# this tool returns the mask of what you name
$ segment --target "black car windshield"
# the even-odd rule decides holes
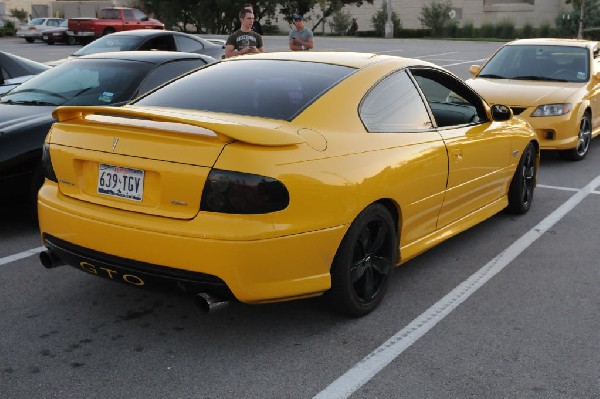
[[[150,63],[133,61],[93,59],[75,59],[51,69],[23,83],[8,93],[0,97],[0,103],[32,105],[108,105],[130,100],[145,77],[154,66]]]
[[[263,117],[289,120],[316,99],[319,95],[338,82],[354,72],[354,68],[330,64],[310,62],[281,60],[254,60],[249,57],[217,63],[187,75],[137,100],[133,105],[168,107]]]
[[[73,56],[80,56],[99,53],[118,51],[127,51],[136,50],[142,38],[136,36],[116,35],[107,35],[98,39],[83,47],[74,53]]]
[[[587,82],[590,76],[589,69],[589,52],[587,48],[561,45],[507,45],[500,49],[483,68],[477,76],[481,78],[507,79],[572,82]]]

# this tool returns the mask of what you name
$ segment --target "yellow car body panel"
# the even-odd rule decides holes
[[[39,194],[39,222],[43,238],[52,237],[99,254],[180,270],[207,274],[223,280],[235,297],[242,302],[257,303],[319,295],[331,288],[331,266],[342,240],[355,218],[372,203],[384,203],[397,220],[399,264],[502,210],[508,204],[507,191],[523,150],[536,139],[528,124],[517,117],[500,123],[492,121],[489,106],[484,109],[491,121],[452,128],[397,133],[369,133],[357,113],[366,92],[384,76],[417,62],[402,58],[358,54],[332,53],[330,62],[361,68],[317,99],[290,121],[157,107],[129,106],[108,109],[101,107],[60,107],[54,112],[58,120],[46,138],[57,182],[47,180]],[[199,210],[206,179],[212,169],[242,172],[276,179],[288,189],[290,201],[286,209],[262,214],[229,214]],[[100,163],[146,171],[143,200],[108,197],[97,190]],[[83,271],[141,286],[143,281],[88,261],[78,264]],[[252,59],[298,59],[308,62],[324,59],[315,52],[256,55]],[[425,68],[432,65],[418,61]]]

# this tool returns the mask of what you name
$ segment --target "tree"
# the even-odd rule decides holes
[[[371,20],[372,26],[376,32],[377,36],[384,37],[385,35],[385,25],[387,21],[387,7],[385,2],[383,2],[382,7],[372,16]],[[393,37],[399,37],[402,26],[401,22],[396,12],[392,11],[391,19],[394,27]]]
[[[450,20],[449,14],[452,9],[452,5],[449,0],[441,1],[433,0],[430,7],[425,5],[422,7],[419,19],[423,27],[431,30],[431,36],[437,36],[444,32]]]
[[[573,8],[571,12],[567,14],[562,14],[557,17],[556,22],[557,27],[559,27],[562,36],[567,37],[582,37],[586,34],[586,30],[592,28],[600,28],[600,0],[566,0],[565,3],[571,4]]]

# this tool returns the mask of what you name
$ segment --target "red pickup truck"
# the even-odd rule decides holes
[[[77,42],[89,42],[99,37],[118,31],[138,29],[164,29],[164,24],[157,20],[149,18],[146,14],[137,9],[121,7],[100,9],[99,18],[88,18],[84,17],[68,19],[68,26],[67,35]]]

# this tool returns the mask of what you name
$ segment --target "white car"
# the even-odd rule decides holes
[[[17,36],[24,38],[27,42],[32,43],[37,39],[40,40],[42,39],[42,32],[47,29],[53,28],[57,28],[64,19],[62,18],[35,18],[26,24],[20,26],[16,33]]]

